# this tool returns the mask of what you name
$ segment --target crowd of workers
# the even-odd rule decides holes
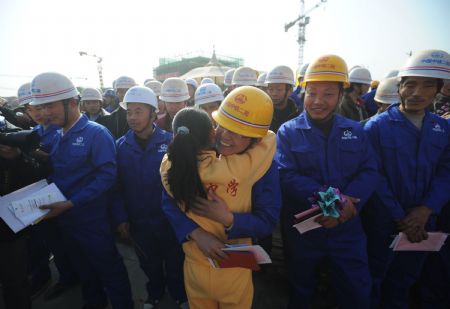
[[[273,232],[279,225],[289,286],[288,308],[310,308],[318,275],[317,270],[326,259],[337,308],[409,308],[412,285],[417,287],[421,308],[450,308],[450,243],[432,254],[422,251],[394,252],[390,246],[394,236],[402,231],[412,243],[425,241],[431,231],[450,232],[450,54],[441,50],[425,50],[412,54],[402,67],[392,71],[381,81],[372,80],[369,70],[358,65],[349,70],[344,59],[336,55],[324,55],[299,68],[298,76],[287,66],[280,65],[261,75],[249,66],[226,71],[223,89],[208,77],[199,82],[172,77],[163,81],[147,80],[140,87],[132,77],[122,76],[115,80],[112,89],[85,88],[80,93],[70,79],[59,73],[45,72],[18,89],[18,106],[1,106],[1,128],[33,129],[42,138],[39,148],[31,151],[0,144],[1,196],[43,178],[56,184],[68,200],[40,206],[48,211],[43,221],[16,234],[0,219],[0,277],[6,309],[32,308],[32,296],[45,290],[45,299],[59,297],[76,284],[81,284],[84,308],[134,308],[133,294],[126,268],[116,245],[118,237],[134,246],[141,268],[147,277],[145,309],[156,308],[167,291],[179,308],[251,308],[253,300],[252,271],[245,268],[214,268],[209,259],[220,261],[228,258],[224,248],[229,245],[260,244],[270,253]],[[296,214],[312,207],[311,197],[329,187],[340,189],[344,203],[338,217],[322,215],[315,220],[323,227],[301,234],[294,227]],[[58,281],[51,286],[50,255],[59,273]]]

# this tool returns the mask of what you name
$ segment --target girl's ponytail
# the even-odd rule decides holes
[[[198,161],[197,157],[202,151],[210,149],[210,135],[213,129],[211,121],[207,113],[201,110],[192,108],[186,108],[179,111],[174,118],[172,126],[173,126],[174,138],[168,148],[168,158],[171,162],[171,166],[168,172],[168,182],[172,193],[177,203],[184,204],[184,210],[188,212],[196,196],[206,198],[206,193],[198,172]]]

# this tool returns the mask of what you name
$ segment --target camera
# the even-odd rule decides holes
[[[37,149],[39,146],[41,138],[37,132],[32,130],[23,130],[19,128],[12,128],[8,126],[4,117],[0,115],[0,144],[12,147],[16,147],[24,151],[29,151]]]

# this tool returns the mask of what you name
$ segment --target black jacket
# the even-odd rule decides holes
[[[361,104],[355,104],[352,99],[348,94],[344,94],[344,95],[339,105],[338,112],[340,114],[345,117],[353,120],[358,122],[368,118],[368,114],[365,108],[364,103],[363,101],[359,102]]]
[[[114,137],[116,139],[120,138],[128,132],[129,128],[126,117],[126,110],[119,106],[119,107],[108,115],[103,116],[97,119],[98,123],[106,127],[111,133]]]
[[[445,96],[444,94],[440,93],[438,93],[434,101],[434,112],[437,114],[441,116],[449,112],[450,112],[450,96]]]
[[[17,159],[11,160],[7,160],[0,157],[0,195],[5,195],[21,188],[31,183],[26,176],[28,168],[20,155]],[[26,229],[16,234],[10,229],[4,221],[0,217],[0,242],[9,241],[13,240],[21,236],[25,233],[27,233]],[[9,207],[6,205],[1,205],[1,207]]]
[[[288,98],[287,105],[285,109],[284,110],[280,110],[274,109],[274,111],[273,118],[271,123],[270,130],[276,133],[281,125],[285,122],[298,116],[300,113],[296,104],[294,100],[290,98]]]

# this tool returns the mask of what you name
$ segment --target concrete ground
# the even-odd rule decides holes
[[[275,264],[270,266],[262,272],[255,273],[254,280],[255,291],[253,309],[277,309],[286,308],[287,300],[287,286],[285,278],[285,274],[280,262],[274,259]],[[138,260],[133,249],[127,246],[118,243],[119,250],[122,255],[127,268],[131,283],[136,309],[141,309],[146,298],[146,294],[145,287],[146,277],[139,267]],[[33,301],[33,309],[81,309],[83,304],[81,296],[81,288],[77,286],[54,300],[48,301],[44,301],[42,294]],[[174,309],[178,308],[167,293],[158,308],[163,309]],[[57,273],[52,261],[51,266],[54,277],[52,282],[56,282]],[[0,297],[0,309],[4,309],[4,306]]]

